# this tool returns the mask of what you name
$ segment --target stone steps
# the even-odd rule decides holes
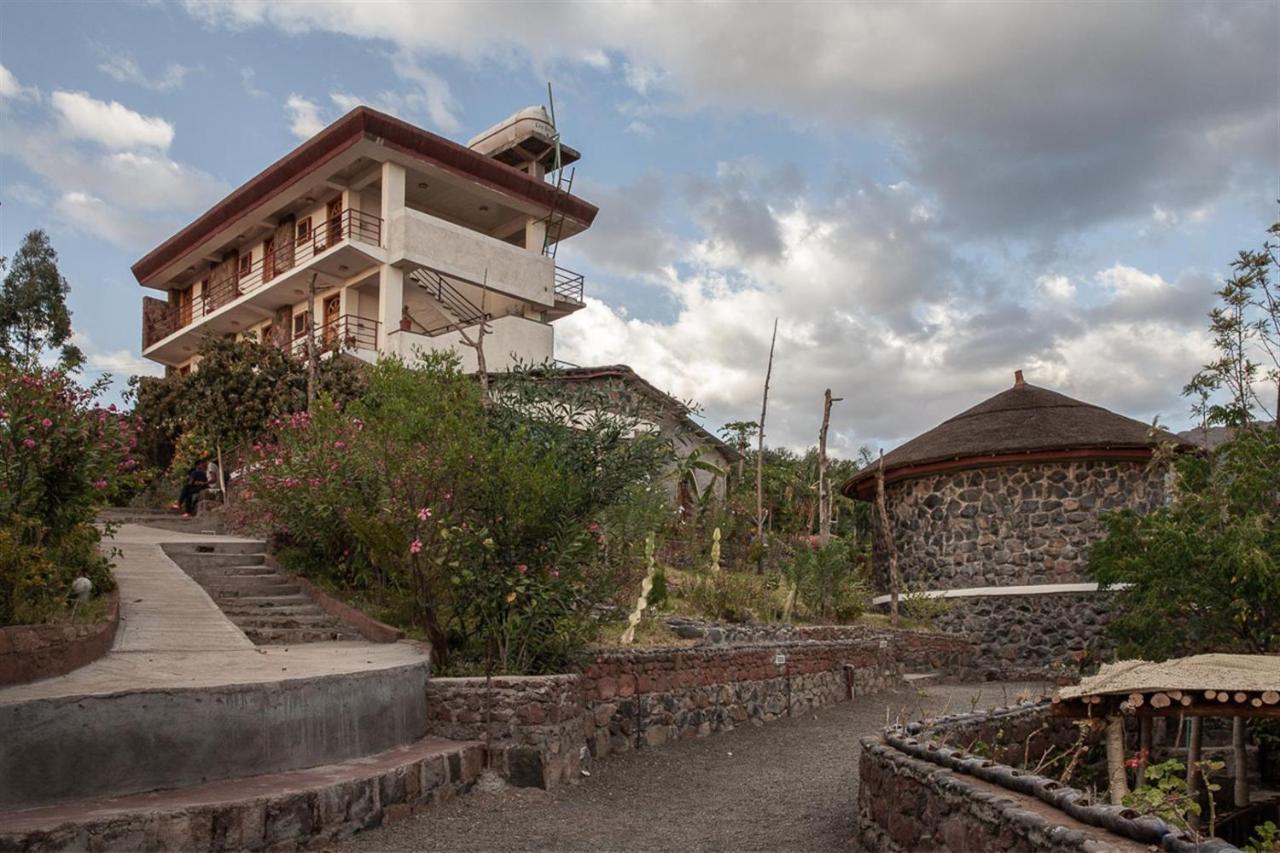
[[[166,553],[188,574],[202,586],[227,617],[256,645],[280,645],[361,639],[360,631],[323,611],[306,593],[297,581],[266,562],[265,542],[188,543],[164,546]]]
[[[428,737],[372,755],[304,769],[230,779],[180,788],[108,798],[88,799],[0,814],[0,850],[80,851],[153,850],[238,850],[314,848],[388,821],[408,816],[469,790],[482,771],[484,744]]]

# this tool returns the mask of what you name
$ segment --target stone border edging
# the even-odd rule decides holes
[[[107,592],[107,614],[105,620],[91,625],[17,625],[0,628],[0,686],[16,685],[65,674],[81,667],[103,656],[112,646],[119,622],[119,588]]]
[[[915,760],[948,769],[1039,800],[1076,820],[1144,844],[1157,845],[1170,853],[1226,853],[1239,849],[1215,837],[1196,843],[1181,838],[1176,829],[1157,817],[1139,815],[1127,807],[1093,804],[1086,793],[1050,778],[1034,774],[938,744],[927,736],[930,731],[946,731],[964,724],[1001,722],[1045,715],[1049,708],[1049,703],[1039,702],[1008,708],[998,708],[988,712],[946,716],[927,726],[918,722],[886,729],[880,738],[868,737],[861,740],[864,751],[875,753],[890,748]],[[1049,832],[1054,826],[1046,819],[1036,815],[1021,814],[1020,818],[1024,823],[1037,825],[1041,831]]]

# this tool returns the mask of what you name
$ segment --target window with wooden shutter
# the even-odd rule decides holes
[[[239,256],[239,278],[245,278],[252,272],[252,254],[250,250]]]
[[[296,242],[299,244],[311,239],[311,217],[307,217],[298,221],[296,227]]]
[[[293,320],[293,334],[295,338],[301,337],[305,334],[306,326],[306,313],[295,314]]]

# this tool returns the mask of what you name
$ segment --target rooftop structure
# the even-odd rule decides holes
[[[555,246],[590,226],[598,209],[571,193],[571,176],[558,169],[548,182],[548,169],[578,160],[578,153],[562,144],[541,107],[524,110],[464,146],[362,105],[353,110],[255,176],[134,264],[133,272],[140,285],[165,293],[165,298],[143,297],[143,355],[176,370],[191,368],[203,336],[247,336],[300,352],[305,350],[308,302],[314,291],[314,333],[321,349],[340,349],[371,362],[381,353],[413,358],[419,351],[454,350],[474,369],[475,351],[462,345],[478,322],[488,321],[485,349],[488,366],[498,370],[515,362],[541,362],[554,357],[553,321],[582,307],[583,277],[554,265]]]

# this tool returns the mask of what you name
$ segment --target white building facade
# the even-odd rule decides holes
[[[463,146],[366,107],[358,107],[246,183],[133,265],[140,285],[165,293],[164,298],[144,297],[142,355],[178,372],[192,369],[203,337],[249,337],[301,353],[306,350],[307,308],[311,307],[315,342],[319,350],[339,350],[368,361],[389,353],[411,360],[424,351],[451,350],[461,357],[464,369],[476,369],[476,350],[464,344],[487,321],[484,349],[488,369],[501,370],[517,362],[540,363],[554,358],[553,321],[582,307],[583,277],[555,266],[555,246],[592,225],[597,208],[572,195],[565,169],[579,154],[560,144],[540,107],[523,111]]]

